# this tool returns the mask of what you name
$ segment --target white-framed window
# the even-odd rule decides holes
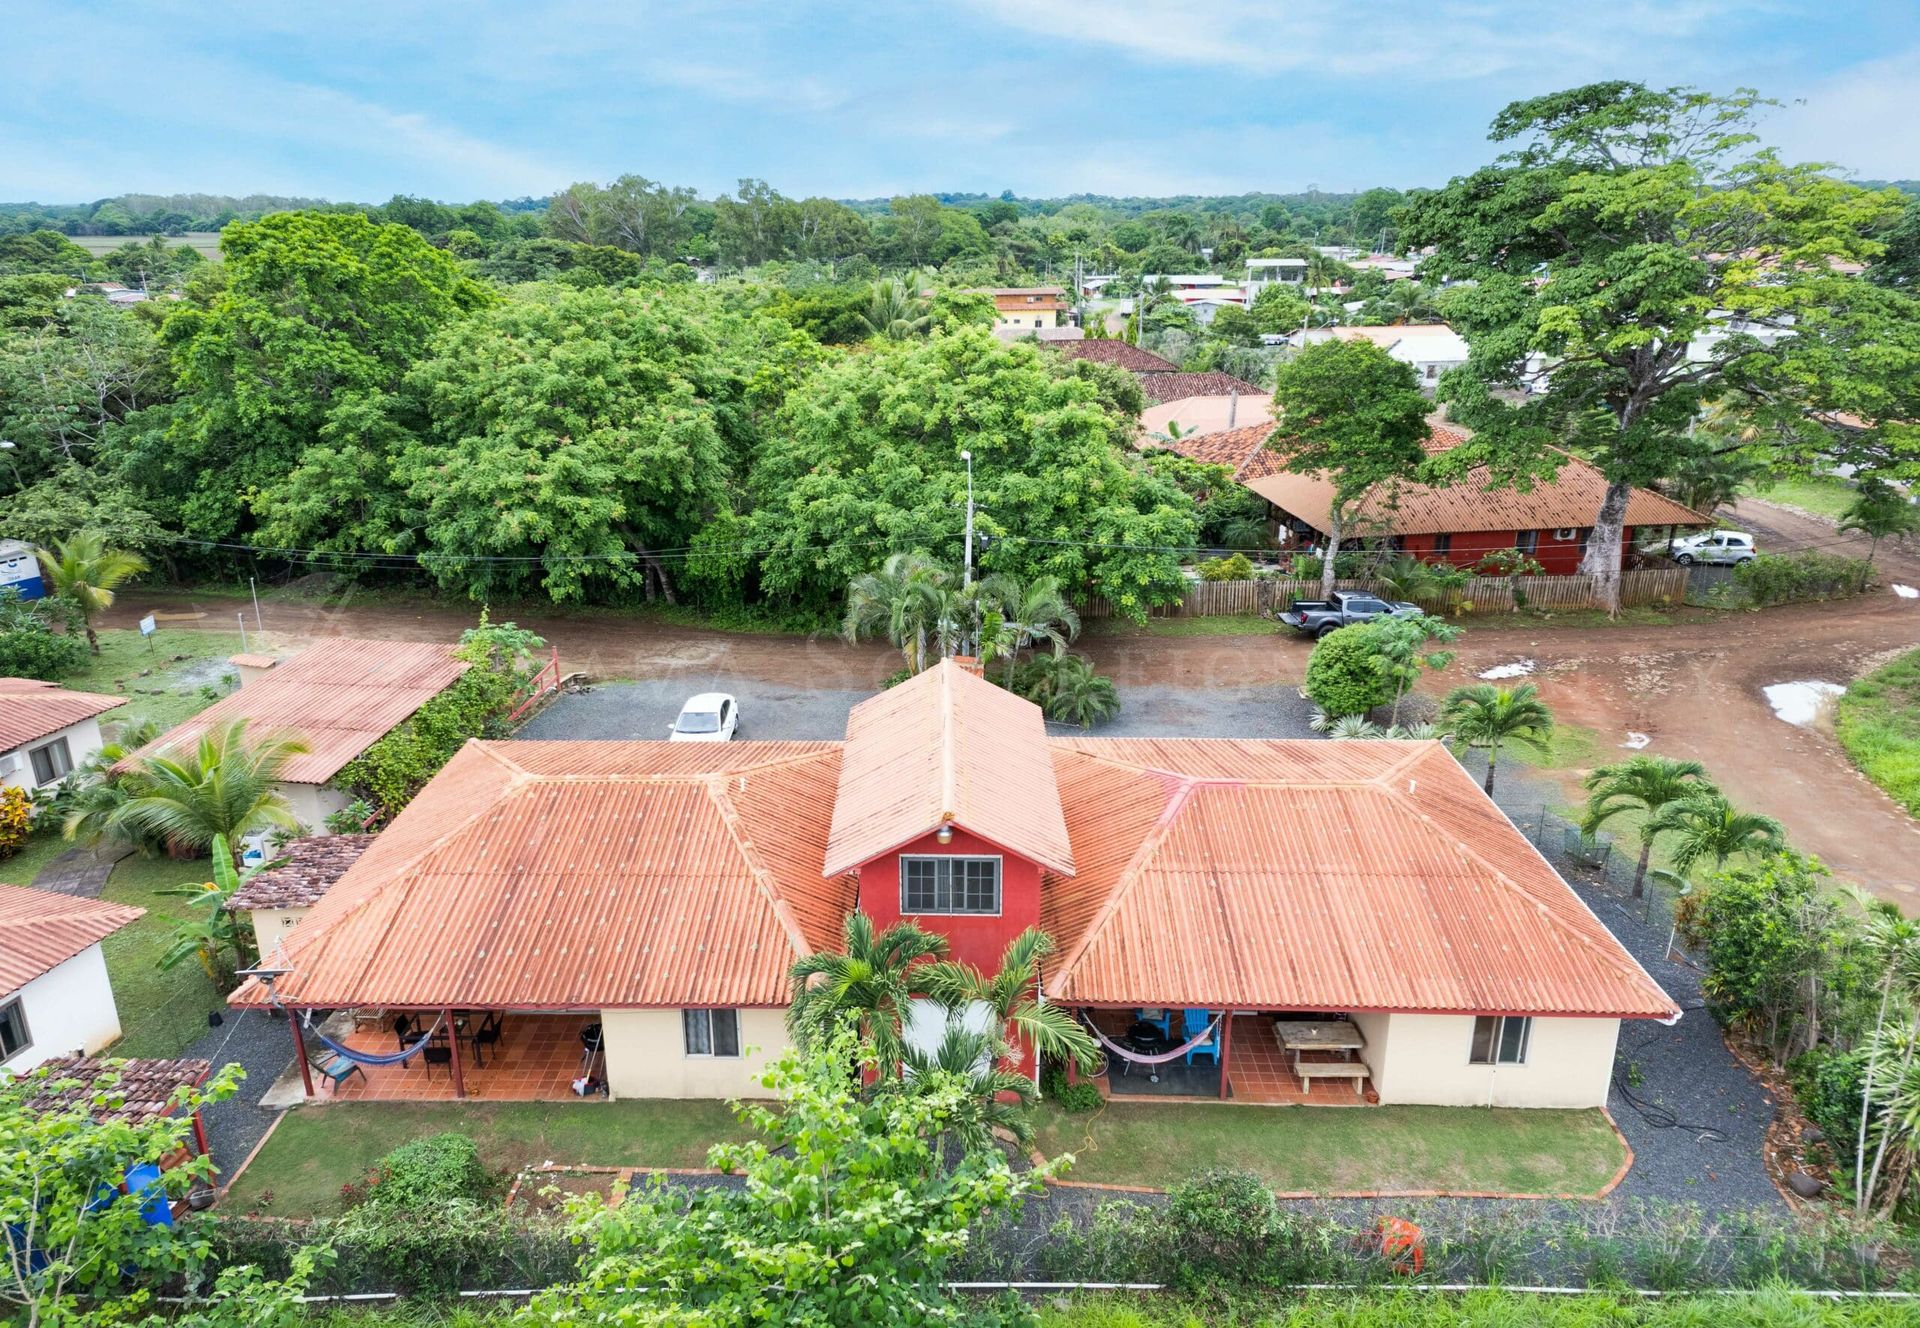
[[[1474,1022],[1469,1062],[1476,1065],[1522,1065],[1526,1063],[1531,1031],[1531,1016],[1477,1016]]]
[[[736,1058],[740,1056],[738,1011],[733,1009],[688,1009],[682,1011],[685,1054],[690,1057]]]
[[[44,745],[30,750],[30,759],[36,782],[41,785],[52,783],[66,776],[73,769],[70,751],[66,738],[62,737]]]
[[[901,913],[906,914],[959,914],[998,915],[1001,910],[1001,859],[997,857],[971,857],[952,855],[900,857]]]
[[[33,1044],[26,1019],[22,1000],[16,999],[0,1007],[0,1061],[9,1060],[29,1048]]]

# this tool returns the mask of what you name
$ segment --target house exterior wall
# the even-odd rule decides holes
[[[98,717],[90,717],[50,734],[25,743],[11,751],[15,759],[15,768],[0,778],[0,786],[18,787],[30,793],[37,787],[29,753],[64,737],[67,741],[73,768],[77,769],[98,752],[104,744]]]
[[[1401,1014],[1355,1016],[1369,1045],[1363,1054],[1383,1104],[1549,1108],[1604,1107],[1611,1080],[1619,1023],[1616,1018],[1534,1018],[1525,1065],[1474,1065],[1469,1063],[1473,1016]]]
[[[309,906],[272,909],[265,908],[250,910],[251,920],[259,954],[264,958],[270,954],[274,946],[311,910]]]
[[[331,833],[325,826],[326,817],[349,806],[351,798],[343,792],[330,786],[288,782],[282,782],[274,785],[286,798],[293,814],[301,823],[307,835],[325,835]]]
[[[1007,943],[1028,928],[1040,925],[1040,868],[956,827],[951,844],[941,845],[932,833],[892,854],[871,861],[860,868],[858,906],[881,929],[904,919],[947,938],[951,957],[991,973],[996,970]],[[902,914],[898,859],[902,856],[1000,857],[1001,861],[1001,912],[997,915]]]
[[[605,1068],[611,1098],[712,1099],[766,1097],[766,1091],[756,1080],[757,1075],[790,1045],[782,1009],[739,1009],[740,1057],[689,1056],[686,1052],[681,1010],[617,1009],[601,1011]]]
[[[22,987],[16,994],[22,1003],[30,1041],[28,1046],[3,1064],[5,1069],[24,1072],[49,1059],[78,1052],[94,1054],[121,1037],[121,1028],[101,945],[96,943]],[[9,994],[0,1003],[8,1003],[15,997]]]
[[[1440,536],[1433,534],[1411,534],[1400,537],[1400,547],[1407,553],[1423,561],[1449,563],[1455,566],[1473,568],[1491,551],[1516,548],[1520,532],[1508,530],[1455,533],[1447,538],[1449,548],[1443,553],[1438,551]],[[1536,531],[1537,541],[1532,557],[1542,566],[1544,575],[1576,575],[1583,557],[1588,527],[1573,528],[1564,539],[1552,528]],[[1635,530],[1628,527],[1622,545],[1622,566],[1633,544]]]

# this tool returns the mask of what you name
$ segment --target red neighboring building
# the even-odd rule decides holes
[[[1377,490],[1363,502],[1354,528],[1343,534],[1343,540],[1388,539],[1394,547],[1425,561],[1444,561],[1469,569],[1497,550],[1518,549],[1535,559],[1549,576],[1577,574],[1593,519],[1608,487],[1602,471],[1570,455],[1555,476],[1524,491],[1512,487],[1488,488],[1478,471],[1446,487],[1404,483]],[[1274,426],[1264,423],[1246,428],[1159,444],[1199,461],[1232,466],[1236,481],[1268,501],[1277,524],[1307,546],[1321,542],[1329,532],[1334,486],[1322,475],[1285,471],[1283,453],[1266,445]],[[1640,529],[1681,530],[1713,526],[1712,519],[1654,491],[1636,488],[1628,504],[1623,561]],[[1427,447],[1430,454],[1443,452],[1467,440],[1465,431],[1435,422]]]

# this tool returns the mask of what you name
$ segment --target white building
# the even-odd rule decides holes
[[[137,907],[0,884],[0,1069],[22,1073],[54,1057],[98,1052],[119,1038],[121,1027],[100,942],[145,913]]]
[[[1246,261],[1244,286],[1249,300],[1256,298],[1260,290],[1271,284],[1278,284],[1305,289],[1308,261],[1300,258],[1251,258]]]
[[[1303,344],[1311,345],[1330,340],[1369,340],[1386,349],[1392,358],[1413,365],[1422,388],[1432,391],[1445,372],[1466,363],[1470,352],[1467,343],[1447,325],[1437,323],[1394,326],[1348,326],[1308,329],[1300,338]]]
[[[41,680],[0,677],[0,785],[21,788],[29,792],[54,785],[99,752],[104,743],[98,716],[125,703],[124,698],[68,690]]]

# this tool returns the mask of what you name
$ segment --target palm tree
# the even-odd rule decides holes
[[[96,656],[101,652],[93,621],[93,616],[113,605],[116,586],[149,568],[147,562],[136,553],[106,549],[102,535],[82,531],[66,540],[56,542],[53,550],[38,548],[34,551],[44,570],[52,593],[72,599],[80,609],[89,646]]]
[[[1487,769],[1483,785],[1484,791],[1491,797],[1499,751],[1503,743],[1518,741],[1544,754],[1548,749],[1553,719],[1533,684],[1525,684],[1510,690],[1483,683],[1460,687],[1449,694],[1440,711],[1440,725],[1471,748],[1481,748],[1487,751]]]
[[[1878,1067],[1889,1007],[1897,993],[1904,1004],[1911,999],[1920,980],[1920,923],[1903,916],[1896,905],[1875,898],[1854,887],[1849,887],[1866,913],[1863,935],[1868,951],[1877,961],[1880,973],[1878,1010],[1873,1031],[1867,1042],[1868,1056],[1863,1075],[1854,1175],[1857,1214],[1864,1215],[1870,1205],[1887,1139],[1883,1130],[1872,1173],[1867,1172],[1866,1143]]]
[[[1840,533],[1866,533],[1871,539],[1868,566],[1872,566],[1879,542],[1885,537],[1911,534],[1920,529],[1920,507],[1916,507],[1905,493],[1883,480],[1869,478],[1861,483],[1854,499],[1841,516],[1837,529]]]
[[[921,672],[928,663],[929,638],[950,611],[946,593],[952,575],[924,554],[913,552],[891,554],[878,571],[862,574],[849,583],[847,605],[843,621],[843,633],[848,642],[882,634],[902,653],[910,674]]]
[[[887,278],[874,282],[870,288],[868,308],[862,317],[872,336],[886,341],[906,341],[925,336],[931,325],[929,303],[919,295],[921,284],[917,274],[910,273],[903,279]]]
[[[1590,794],[1581,822],[1582,833],[1591,836],[1609,820],[1623,813],[1642,812],[1646,817],[1636,832],[1641,846],[1631,897],[1642,898],[1651,850],[1660,830],[1655,826],[1662,809],[1699,791],[1713,788],[1701,763],[1643,754],[1593,770],[1582,782]]]
[[[1078,655],[1058,655],[1050,659],[1044,656],[1035,660],[1034,665],[1050,665],[1040,671],[1040,678],[1028,687],[1028,697],[1042,705],[1050,718],[1087,727],[1110,718],[1120,709],[1117,691],[1111,679],[1098,674],[1086,657]]]
[[[228,838],[216,834],[211,846],[213,880],[197,884],[164,889],[158,893],[186,898],[201,907],[199,912],[175,924],[172,944],[157,962],[160,968],[170,970],[190,957],[198,961],[209,980],[223,990],[230,985],[234,970],[246,947],[246,933],[239,925],[228,903],[241,884]],[[236,963],[223,962],[230,951]]]
[[[133,838],[152,836],[184,849],[204,850],[222,836],[231,841],[267,826],[300,829],[284,795],[274,787],[288,761],[311,750],[306,740],[290,734],[274,734],[249,742],[245,718],[207,728],[189,752],[170,747],[150,757],[137,758],[120,778],[129,782],[128,797],[101,822],[70,819],[65,830],[72,838],[83,828],[115,831]]]
[[[1035,1135],[1029,1112],[1040,1096],[1033,1079],[996,1059],[996,1040],[990,1032],[969,1027],[965,1015],[949,1010],[942,1038],[931,1051],[913,1046],[904,1048],[900,1082],[917,1090],[943,1076],[966,1084],[971,1113],[949,1121],[944,1132],[954,1134],[967,1154],[990,1146],[994,1130],[1003,1130],[1023,1148],[1031,1148]]]
[[[1043,575],[1023,584],[1009,574],[997,574],[981,581],[976,588],[978,603],[997,615],[1006,633],[1006,687],[1013,689],[1018,652],[1044,641],[1051,645],[1056,656],[1062,655],[1080,631],[1080,619],[1064,593],[1057,577]]]
[[[1738,810],[1718,790],[1700,789],[1666,805],[1648,824],[1649,833],[1673,835],[1671,856],[1675,870],[1685,876],[1696,864],[1709,859],[1717,869],[1735,855],[1755,856],[1777,852],[1785,847],[1784,827],[1774,818]]]
[[[841,1016],[852,1016],[864,1041],[871,1045],[883,1072],[890,1073],[905,1055],[904,1029],[918,971],[948,952],[945,938],[903,921],[876,933],[871,917],[855,910],[844,922],[843,952],[819,951],[796,962],[788,971],[794,990],[786,1021],[795,1041],[803,1046],[829,1033]]]
[[[116,812],[134,795],[134,779],[114,775],[114,768],[140,748],[157,739],[164,732],[156,720],[142,719],[121,723],[110,738],[76,773],[78,778],[63,786],[53,805],[61,817],[65,838],[90,842],[111,836],[128,841],[144,854],[156,852],[163,845],[156,839],[123,831],[113,823]]]

